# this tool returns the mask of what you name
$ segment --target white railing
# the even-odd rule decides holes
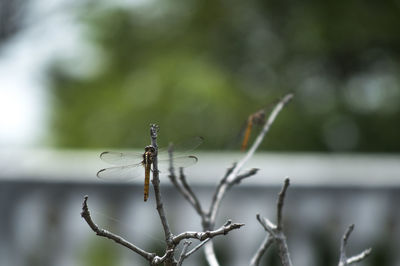
[[[285,176],[290,176],[293,183],[302,186],[325,186],[396,187],[400,187],[400,155],[378,154],[333,154],[311,153],[273,153],[259,152],[245,165],[244,169],[257,168],[261,169],[255,176],[245,180],[242,185],[255,185],[280,186]],[[39,180],[49,182],[101,182],[95,175],[99,169],[109,166],[99,159],[100,150],[96,151],[54,150],[42,150],[0,151],[0,180]],[[191,183],[195,185],[214,185],[232,164],[244,155],[237,152],[203,152],[199,151],[194,153],[199,159],[197,164],[185,169]],[[132,182],[142,182],[139,178]]]

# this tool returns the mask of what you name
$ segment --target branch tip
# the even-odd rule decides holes
[[[365,250],[357,255],[347,258],[346,251],[347,242],[351,234],[354,229],[355,225],[351,224],[346,230],[342,238],[340,249],[340,253],[339,266],[344,266],[352,264],[360,261],[364,259],[371,253],[372,249],[370,248]]]
[[[354,229],[355,225],[353,224],[351,224],[347,229],[343,237],[343,241],[345,241],[344,245],[345,243],[346,245],[347,240]]]
[[[282,215],[282,213],[286,192],[290,184],[290,179],[288,178],[286,178],[282,189],[278,195],[277,210],[277,224],[278,230],[282,230],[283,226]]]

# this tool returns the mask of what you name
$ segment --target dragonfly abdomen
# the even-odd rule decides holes
[[[145,169],[144,196],[144,201],[148,201],[147,200],[149,196],[149,191],[150,175],[151,165],[153,161],[153,154],[151,150],[146,150],[146,151],[143,156],[143,162]]]

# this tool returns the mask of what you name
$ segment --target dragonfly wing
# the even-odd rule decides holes
[[[129,165],[125,166],[121,166],[113,167],[102,169],[97,173],[97,177],[103,180],[112,181],[127,181],[135,178],[140,176],[144,177],[144,169],[143,165],[141,163],[137,164]]]
[[[198,158],[196,156],[190,155],[189,156],[185,156],[173,157],[173,165],[176,167],[188,167],[192,165],[193,165],[198,162]]]
[[[191,138],[190,138],[181,142],[176,143],[173,143],[173,156],[176,157],[184,157],[184,155],[190,153],[194,150],[204,142],[204,138],[199,136]],[[169,157],[168,151],[169,147],[165,147],[158,150],[158,158],[161,160],[168,159]]]
[[[141,161],[143,159],[143,155],[139,153],[119,152],[107,151],[100,153],[100,158],[104,161],[110,164],[115,165],[131,165],[132,163],[136,163]]]
[[[173,157],[173,165],[176,169],[181,167],[185,168],[195,164],[198,160],[198,158],[190,155],[191,156],[185,156]],[[169,173],[170,161],[168,160],[164,160],[164,159],[158,161],[159,167],[160,172],[163,174]]]

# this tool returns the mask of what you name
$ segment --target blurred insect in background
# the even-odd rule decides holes
[[[265,123],[265,109],[260,109],[260,110],[250,115],[247,120],[242,143],[241,146],[241,151],[245,151],[247,149],[248,143],[253,126],[253,125],[257,125],[257,126],[261,125]]]
[[[249,140],[254,126],[259,127],[257,126],[262,126],[266,121],[266,112],[272,109],[272,107],[276,105],[279,101],[280,100],[277,100],[273,102],[253,113],[249,115],[246,121],[244,126],[242,128],[241,133],[240,135],[242,140],[241,145],[241,151],[245,151],[247,149]]]

